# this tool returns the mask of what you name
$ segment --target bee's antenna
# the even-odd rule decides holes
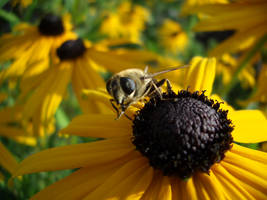
[[[178,70],[179,69],[186,68],[190,66],[190,64],[186,65],[185,65],[177,67],[170,69],[169,69],[162,71],[151,74],[146,75],[144,78],[145,79],[151,78],[156,76],[162,74],[172,71]]]

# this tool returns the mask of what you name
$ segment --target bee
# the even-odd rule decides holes
[[[106,85],[106,89],[109,94],[113,97],[110,101],[112,106],[117,112],[117,119],[119,119],[123,114],[131,120],[125,113],[125,112],[130,105],[142,99],[147,96],[150,96],[156,92],[161,96],[161,92],[160,88],[166,81],[168,86],[170,89],[170,84],[168,79],[163,79],[158,81],[152,77],[154,77],[161,74],[187,67],[188,65],[173,68],[158,72],[152,74],[148,72],[148,66],[146,66],[144,70],[132,68],[133,69],[127,69],[115,74],[107,81]],[[118,108],[114,105],[114,101],[117,104]]]

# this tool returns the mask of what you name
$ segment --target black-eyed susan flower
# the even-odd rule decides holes
[[[13,156],[0,141],[0,166],[7,170],[10,174],[14,174],[13,173],[16,169],[18,165],[17,161],[16,160]],[[4,178],[2,174],[0,172],[0,180],[4,180],[2,179]]]
[[[63,19],[55,15],[49,14],[42,18],[38,26],[35,26],[24,23],[17,25],[14,29],[14,33],[8,34],[3,35],[0,39],[0,62],[4,62],[9,60],[13,61],[11,65],[0,73],[0,81],[3,81],[5,79],[10,79],[14,78],[27,77],[39,74],[49,68],[50,61],[50,57],[61,44],[65,40],[74,38],[77,36],[71,31],[72,27],[70,23],[70,17],[66,14]]]
[[[54,118],[54,115],[58,107],[66,94],[66,89],[69,83],[71,83],[77,98],[84,112],[88,111],[96,113],[102,112],[101,106],[97,106],[98,103],[92,102],[89,104],[83,100],[82,93],[82,89],[104,88],[106,84],[98,72],[100,67],[114,72],[126,67],[131,67],[136,66],[141,62],[144,64],[146,58],[150,58],[147,53],[142,56],[142,52],[121,50],[109,51],[106,48],[93,45],[88,41],[84,41],[80,39],[75,40],[67,40],[57,49],[57,53],[52,62],[52,66],[42,73],[28,78],[24,78],[20,85],[21,87],[21,94],[17,101],[17,105],[23,105],[22,118],[26,121],[32,121],[35,132],[39,133],[41,127],[49,127]]]
[[[108,13],[104,20],[103,21],[100,30],[103,34],[105,34],[114,39],[123,38],[135,43],[139,43],[140,41],[141,32],[143,31],[145,27],[145,23],[149,20],[149,11],[145,8],[139,5],[134,5],[130,2],[128,1],[124,1],[118,8],[116,13]]]
[[[188,42],[188,38],[186,34],[183,30],[179,23],[169,19],[166,19],[161,26],[158,31],[158,35],[160,44],[167,50],[172,51],[170,52],[175,53],[180,52],[184,50]]]
[[[147,102],[143,108],[136,112],[132,113],[135,117],[133,121],[125,118],[114,120],[115,114],[88,114],[75,118],[67,128],[62,130],[63,133],[85,136],[106,138],[98,142],[79,144],[49,149],[33,155],[21,162],[14,176],[43,171],[49,171],[67,169],[77,169],[73,174],[51,185],[35,195],[32,199],[143,199],[222,199],[266,199],[267,195],[267,154],[237,145],[233,141],[246,142],[266,141],[267,121],[259,110],[245,110],[235,111],[229,106],[213,100],[205,95],[210,95],[215,74],[215,59],[203,59],[198,57],[193,60],[185,78],[185,87],[190,90],[182,90],[177,94],[171,90],[163,95],[163,99],[156,97]],[[103,101],[110,102],[103,94]],[[205,89],[207,92],[197,92]]]
[[[265,0],[253,1],[248,1],[238,0],[236,1],[231,1],[226,4],[212,4],[192,7],[187,11],[190,13],[200,13],[200,22],[196,26],[194,30],[199,31],[216,31],[233,30],[235,31],[234,35],[230,37],[221,43],[213,49],[209,54],[215,56],[221,55],[226,52],[236,52],[240,50],[247,49],[253,45],[261,38],[267,33],[266,21],[267,15],[266,11],[267,7],[267,3]]]

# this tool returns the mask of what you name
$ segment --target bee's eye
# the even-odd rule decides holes
[[[127,77],[121,77],[120,80],[120,85],[123,91],[128,95],[130,95],[134,90],[135,92],[136,87],[135,82],[131,79]]]
[[[118,82],[112,79],[111,79],[107,81],[106,85],[106,89],[108,93],[112,95],[114,91],[116,91],[118,87],[117,83]]]
[[[106,89],[109,94],[110,94],[111,84],[111,80],[108,80],[106,84]]]

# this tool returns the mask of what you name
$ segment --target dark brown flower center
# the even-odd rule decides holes
[[[69,40],[65,42],[57,49],[57,53],[58,57],[62,60],[68,60],[77,58],[83,55],[86,50],[85,46],[81,38],[76,40]]]
[[[43,35],[50,36],[56,36],[62,34],[64,32],[64,28],[63,23],[61,17],[55,15],[49,14],[46,15],[46,16],[42,18],[38,27],[39,32]]]
[[[199,171],[208,173],[212,165],[216,162],[221,161],[224,157],[225,152],[231,148],[232,138],[231,133],[233,129],[231,122],[227,117],[227,111],[219,110],[220,103],[216,103],[205,96],[203,91],[200,95],[199,92],[189,93],[191,92],[183,90],[176,94],[173,92],[170,94],[163,93],[163,100],[158,97],[152,98],[136,116],[133,122],[133,143],[138,151],[148,158],[151,166],[162,171],[164,175],[171,176],[178,176],[183,179],[189,178],[194,172]]]

